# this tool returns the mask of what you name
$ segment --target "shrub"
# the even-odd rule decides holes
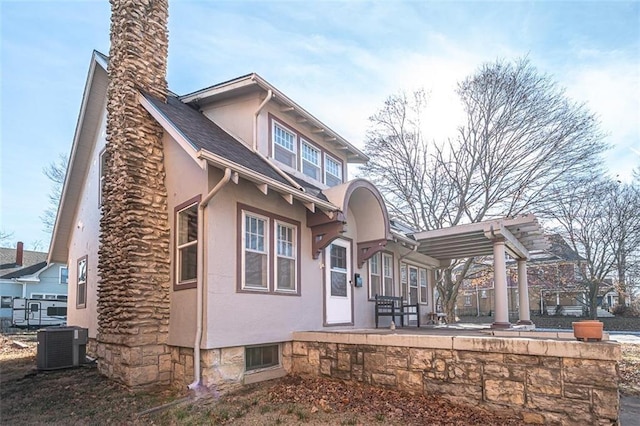
[[[630,306],[622,305],[615,305],[612,310],[612,313],[617,316],[628,317],[640,317],[640,303],[634,303]]]

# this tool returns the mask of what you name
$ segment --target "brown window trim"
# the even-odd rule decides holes
[[[418,304],[428,306],[429,304],[429,271],[431,271],[430,267],[427,266],[414,261],[400,260],[398,263],[398,269],[400,275],[401,273],[401,267],[403,263],[408,266],[411,266],[418,269],[418,287],[417,285],[418,293]],[[426,279],[427,277],[427,302],[420,302],[420,289],[419,270],[424,269],[427,274]],[[399,275],[400,281],[400,294],[402,294],[402,285],[401,278]],[[407,269],[407,286],[409,282],[409,272]]]
[[[85,255],[77,259],[76,266],[76,309],[85,309],[87,304],[88,292],[88,255]],[[81,261],[85,260],[85,270],[84,293],[84,303],[78,303],[78,288],[80,284],[79,279],[79,266]]]
[[[301,222],[257,208],[241,203],[237,203],[237,222],[236,226],[237,234],[237,244],[236,261],[237,265],[236,272],[237,276],[236,283],[236,293],[264,294],[290,296],[301,296]],[[254,289],[242,287],[243,266],[242,259],[244,247],[244,236],[242,231],[243,225],[243,212],[253,213],[265,217],[269,220],[267,229],[269,245],[268,249],[268,281],[266,289]],[[296,227],[296,291],[290,291],[276,290],[275,285],[274,266],[276,255],[274,221],[279,221]]]
[[[284,128],[288,131],[296,135],[296,171],[302,173],[302,155],[301,153],[303,140],[320,151],[320,167],[321,179],[316,181],[325,184],[325,158],[327,155],[336,161],[340,163],[342,171],[342,182],[345,182],[346,171],[345,162],[337,155],[322,147],[306,134],[295,129],[272,114],[268,112],[268,119],[269,129],[268,133],[269,151],[269,157],[273,158],[274,154],[273,141],[273,124],[275,123]]]
[[[199,205],[203,195],[199,194],[178,205],[174,208],[173,237],[173,266],[172,270],[173,278],[173,290],[178,291],[188,289],[192,289],[197,287],[197,275],[195,280],[186,281],[182,283],[178,281],[178,257],[177,253],[178,247],[178,212],[194,204]],[[198,239],[196,246],[196,252],[199,252],[201,241]],[[205,238],[205,236],[201,236],[201,238]],[[200,261],[199,257],[196,261]],[[199,222],[197,226],[200,226]]]
[[[387,296],[391,296],[395,295],[396,281],[395,273],[396,271],[396,257],[393,251],[386,250],[382,250],[374,254],[374,256],[380,254],[380,270],[381,286],[384,286],[384,265],[383,254],[391,255],[392,281],[393,279],[392,295],[385,295]],[[368,301],[375,302],[375,295],[370,294],[371,290],[370,281],[370,273],[369,258],[366,262],[367,277],[367,281]]]

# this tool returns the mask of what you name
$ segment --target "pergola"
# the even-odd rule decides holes
[[[420,243],[416,251],[437,259],[444,264],[452,260],[477,256],[493,256],[494,265],[495,299],[495,319],[492,328],[507,328],[511,326],[508,315],[508,300],[506,276],[506,253],[517,261],[518,268],[519,312],[519,324],[532,324],[530,319],[526,262],[530,257],[530,252],[548,248],[549,244],[536,217],[530,214],[511,218],[499,219],[416,233],[412,236]]]

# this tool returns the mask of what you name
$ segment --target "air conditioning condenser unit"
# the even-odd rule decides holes
[[[74,326],[69,327],[48,327],[38,331],[37,366],[38,370],[51,370],[78,366],[86,362],[86,345],[88,341],[88,329]]]

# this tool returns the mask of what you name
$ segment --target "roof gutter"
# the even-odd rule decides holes
[[[203,329],[204,277],[205,250],[204,213],[206,208],[211,200],[228,182],[232,180],[237,184],[238,178],[237,172],[232,172],[230,168],[225,168],[224,174],[222,178],[208,194],[204,198],[199,204],[198,213],[198,251],[197,274],[197,279],[196,320],[196,333],[193,346],[194,360],[194,381],[187,388],[194,389],[199,386],[201,379],[200,367],[201,363],[200,350]],[[209,166],[204,166],[207,170]]]
[[[280,175],[288,182],[297,189],[305,193],[305,189],[294,180],[290,176],[284,172],[277,166],[268,158],[261,153],[258,149],[258,117],[261,111],[266,105],[274,96],[272,89],[268,89],[266,98],[262,102],[254,113],[253,128],[253,132],[252,151],[260,157],[264,161],[268,164]],[[254,80],[253,76],[251,80]]]

